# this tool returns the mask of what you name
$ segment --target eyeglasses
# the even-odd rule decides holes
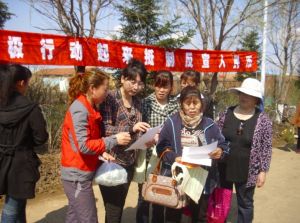
[[[244,123],[246,122],[242,121],[241,121],[237,130],[237,135],[242,135],[243,133]]]
[[[144,85],[144,83],[140,81],[131,80],[127,80],[131,83],[130,84],[134,86],[135,85],[139,87]]]

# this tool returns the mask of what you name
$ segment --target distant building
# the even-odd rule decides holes
[[[56,68],[44,69],[38,70],[35,74],[42,78],[43,82],[52,86],[58,86],[61,92],[66,92],[68,88],[68,83],[70,78],[75,74],[75,70],[74,67],[68,67],[66,68]],[[113,73],[115,70],[107,68],[99,68],[101,69],[107,73]],[[86,70],[89,70],[95,68],[93,67],[86,67]]]
[[[72,66],[72,68],[56,68],[46,69],[42,69],[34,73],[39,76],[40,76],[45,84],[48,84],[52,86],[59,86],[60,91],[64,91],[63,92],[67,91],[68,87],[68,81],[71,76],[75,74],[75,70]]]

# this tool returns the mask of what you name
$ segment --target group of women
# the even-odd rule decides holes
[[[130,184],[133,180],[138,183],[139,193],[136,217],[136,222],[181,222],[182,210],[167,208],[149,203],[142,198],[142,185],[153,168],[158,157],[166,150],[170,150],[162,158],[161,174],[171,176],[171,165],[175,162],[181,162],[183,146],[202,146],[217,141],[217,148],[208,155],[213,161],[211,167],[202,166],[209,172],[199,202],[190,201],[189,208],[192,213],[192,222],[206,222],[206,212],[209,196],[215,187],[219,186],[231,189],[235,185],[238,204],[238,222],[251,222],[253,218],[253,198],[255,187],[263,186],[270,163],[271,157],[272,124],[266,115],[257,108],[262,101],[263,93],[262,86],[258,80],[250,78],[245,80],[240,88],[231,89],[239,95],[239,104],[229,108],[221,114],[217,122],[206,116],[207,99],[198,89],[200,82],[200,74],[195,71],[187,71],[182,74],[180,80],[182,88],[180,95],[172,98],[173,76],[170,71],[159,71],[154,74],[154,92],[142,100],[138,95],[146,82],[147,72],[143,63],[133,58],[122,71],[117,88],[113,91],[108,91],[109,77],[103,72],[97,69],[77,74],[70,80],[68,93],[69,97],[69,107],[63,123],[62,140],[61,175],[64,190],[68,199],[68,208],[66,216],[66,222],[98,222],[96,204],[92,186],[95,173],[100,164],[99,155],[109,161],[115,162],[123,167],[127,173],[127,183],[116,186],[99,186],[105,206],[105,223],[121,222],[123,209]],[[30,151],[30,154],[35,154],[32,145],[45,143],[47,136],[45,130],[37,132],[34,125],[40,127],[45,123],[40,113],[41,120],[39,124],[22,119],[28,126],[27,134],[31,134],[30,146],[18,148],[7,139],[0,141],[1,183],[1,194],[7,194],[2,214],[2,222],[25,222],[25,211],[26,199],[33,197],[33,194],[19,196],[18,190],[8,189],[14,182],[9,180],[11,176],[10,166],[4,166],[8,169],[2,172],[2,166],[7,165],[2,160],[6,159],[13,163],[16,157],[8,151]],[[7,114],[11,106],[15,106],[15,97],[24,93],[17,87],[21,81],[15,78],[10,84],[11,90],[4,92],[1,85],[0,131],[8,131],[7,122],[2,113]],[[146,150],[125,150],[151,127],[164,124],[159,134],[146,144],[150,148]],[[30,117],[31,112],[41,112],[36,105],[26,114]],[[1,68],[1,78],[7,72],[14,73]],[[14,199],[16,204],[13,209],[9,199]],[[17,221],[4,220],[14,217]],[[23,79],[26,84],[29,78]],[[6,102],[1,100],[6,97]]]

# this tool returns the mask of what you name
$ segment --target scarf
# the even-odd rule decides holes
[[[203,115],[203,113],[201,113],[198,115],[192,118],[184,114],[184,113],[181,109],[179,113],[182,120],[184,126],[190,128],[196,128],[200,123],[202,119]]]

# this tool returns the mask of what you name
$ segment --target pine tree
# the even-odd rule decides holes
[[[13,14],[8,11],[8,9],[7,4],[3,2],[0,0],[0,29],[3,29],[4,25],[5,22],[10,19]]]
[[[236,49],[239,51],[252,51],[257,52],[258,56],[258,67],[260,67],[261,59],[260,46],[258,42],[259,40],[258,32],[254,30],[252,30],[243,37],[241,39],[239,42],[241,46],[241,48]],[[254,72],[245,72],[241,73],[238,73],[236,80],[241,81],[249,77],[253,77],[257,74]]]
[[[160,1],[156,0],[128,0],[122,5],[118,5],[117,7],[121,13],[122,16],[120,20],[121,22],[121,36],[119,39],[124,41],[155,45],[168,48],[178,48],[185,44],[189,42],[194,33],[191,29],[186,29],[186,33],[175,38],[171,36],[175,34],[182,33],[183,28],[183,24],[179,22],[179,17],[175,16],[175,18],[170,21],[162,22],[161,18],[163,17],[161,13],[160,6]]]

